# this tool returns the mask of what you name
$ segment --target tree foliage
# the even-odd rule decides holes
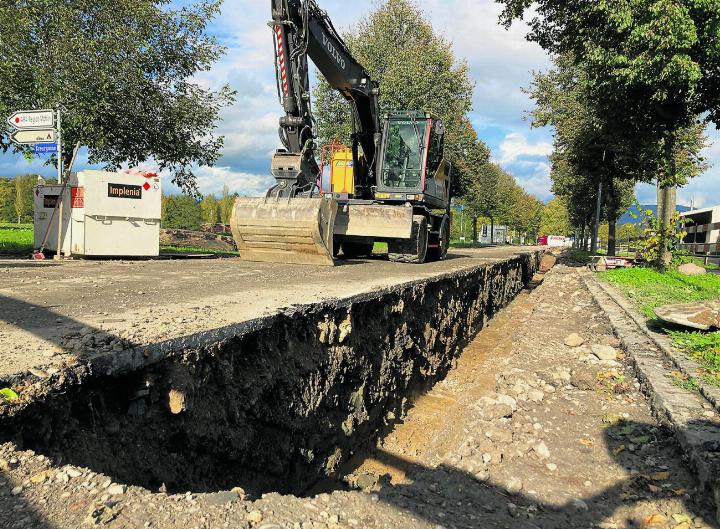
[[[14,181],[15,186],[14,203],[15,214],[17,219],[17,223],[26,222],[32,222],[33,216],[34,206],[33,189],[37,182],[37,176],[33,175],[17,176]]]
[[[209,69],[224,51],[214,38],[205,35],[207,25],[219,11],[221,0],[209,0],[176,10],[168,0],[134,0],[128,3],[109,0],[70,0],[59,2],[44,0],[7,0],[0,5],[0,118],[3,123],[8,114],[16,110],[63,106],[64,158],[69,157],[76,142],[89,148],[89,163],[101,163],[114,170],[124,163],[135,165],[151,160],[173,173],[175,183],[186,189],[195,189],[194,165],[214,165],[224,140],[213,133],[221,108],[233,102],[234,93],[227,85],[216,91],[205,89],[192,81],[193,75]],[[1,135],[0,146],[3,150],[16,149],[5,135]]]
[[[540,235],[558,235],[563,236],[572,234],[573,230],[569,220],[569,216],[565,200],[560,197],[557,197],[552,200],[543,208],[539,232]]]
[[[163,201],[162,214],[163,212],[162,225],[165,228],[169,228],[189,230],[199,230],[203,222],[201,206],[199,202],[192,196],[184,195],[163,196]]]
[[[656,147],[659,154],[657,180],[662,191],[658,194],[662,237],[671,221],[671,214],[675,209],[675,193],[668,190],[686,182],[686,176],[678,165],[677,152],[684,150],[679,144],[685,131],[693,137],[692,129],[698,125],[697,116],[703,116],[720,126],[720,40],[717,35],[720,24],[720,0],[629,0],[620,2],[572,0],[495,0],[505,6],[500,19],[507,25],[523,16],[532,4],[536,9],[536,14],[530,21],[529,39],[538,43],[552,54],[568,57],[584,74],[580,79],[583,88],[608,122],[619,128],[632,131],[642,143]],[[665,265],[670,256],[668,252],[660,252],[659,265]]]
[[[209,224],[213,225],[220,221],[220,205],[217,199],[212,195],[205,196],[200,205],[203,223]]]
[[[471,108],[473,86],[466,63],[457,61],[448,41],[436,35],[420,8],[410,0],[385,0],[367,17],[361,20],[344,38],[354,57],[367,69],[373,80],[380,85],[380,104],[382,112],[402,110],[420,110],[434,113],[444,121],[446,128],[446,158],[456,166],[454,185],[455,194],[464,194],[464,186],[471,177],[462,163],[464,154],[477,147],[477,137],[465,117]],[[319,140],[323,143],[328,143],[336,138],[349,144],[352,128],[352,118],[349,104],[320,76],[314,93]]]

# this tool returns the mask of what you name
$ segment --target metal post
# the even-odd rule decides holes
[[[57,139],[57,145],[58,149],[57,158],[57,163],[58,185],[63,186],[62,153],[61,111],[60,106],[59,108],[58,106],[56,119]],[[58,226],[57,249],[55,259],[62,259],[62,248],[63,238],[62,234],[63,222],[63,203],[64,191],[65,187],[61,187],[61,191],[58,197],[59,202],[58,211]]]
[[[600,181],[598,188],[598,193],[596,210],[594,227],[591,245],[591,254],[596,254],[598,247],[599,232],[601,211],[602,199],[602,181]]]

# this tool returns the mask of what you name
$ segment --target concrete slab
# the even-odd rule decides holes
[[[345,298],[419,280],[456,273],[509,259],[519,254],[539,250],[535,248],[499,247],[493,248],[452,251],[447,261],[422,265],[392,263],[382,259],[351,261],[335,268],[242,262],[236,259],[164,261],[83,261],[57,262],[0,261],[0,379],[8,379],[31,370],[42,375],[47,366],[83,355],[105,355],[125,350],[129,345],[138,348],[192,336],[270,315],[293,305],[302,305],[328,299]]]

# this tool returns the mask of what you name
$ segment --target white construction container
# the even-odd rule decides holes
[[[159,255],[159,234],[161,214],[161,182],[158,176],[147,177],[137,174],[117,173],[89,170],[72,174],[63,200],[62,239],[62,252],[67,256],[107,257],[153,257]],[[63,186],[57,185],[38,185],[35,189],[34,231],[35,235],[35,247],[39,248],[49,227],[45,248],[52,251],[57,251],[57,213],[54,209]]]

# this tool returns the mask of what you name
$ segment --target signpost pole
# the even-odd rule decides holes
[[[59,200],[58,211],[58,227],[57,250],[55,259],[62,259],[62,248],[63,238],[62,234],[63,222],[63,200],[65,189],[63,180],[62,161],[62,144],[61,121],[61,108],[58,106],[56,119],[57,137],[57,146],[58,150],[57,155],[58,186],[62,186],[57,200]]]

